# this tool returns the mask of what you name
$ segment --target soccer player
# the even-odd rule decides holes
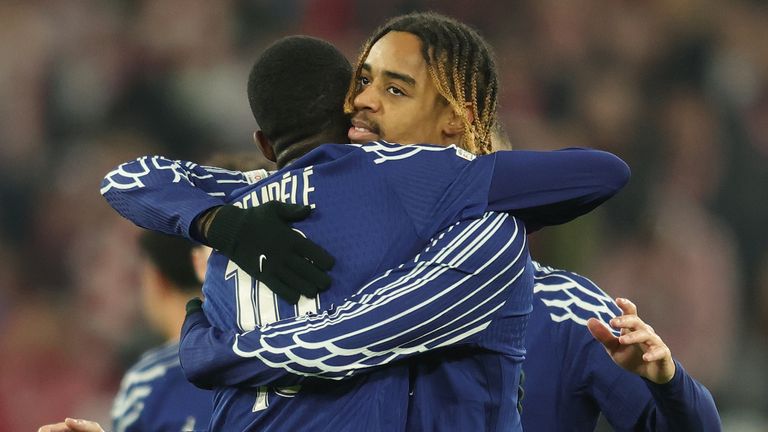
[[[630,309],[622,311],[598,288],[582,277],[571,273],[538,268],[533,318],[529,325],[529,332],[543,337],[526,337],[528,380],[528,395],[524,400],[523,422],[529,430],[592,430],[601,409],[617,430],[719,430],[719,422],[716,408],[708,391],[685,373],[681,366],[673,361],[667,348]],[[419,356],[412,366],[412,381],[408,423],[416,430],[434,427],[433,418],[460,429],[460,421],[444,421],[453,413],[465,413],[467,395],[472,394],[467,381],[457,382],[458,372],[473,362],[472,352],[442,351],[434,356]],[[617,341],[608,335],[601,338],[615,352],[618,363],[639,365],[650,364],[674,364],[674,375],[664,377],[670,381],[661,385],[641,378],[659,379],[640,373],[640,368],[621,369],[606,356],[598,342],[587,332],[586,323],[590,317],[599,316],[607,321],[608,317],[624,313],[630,322],[630,332],[655,338],[654,345],[666,350],[658,361],[642,359],[642,341],[629,341],[624,350],[616,349]],[[382,86],[377,99],[368,93],[356,100],[359,110],[371,110],[358,118],[356,133],[363,132],[363,124],[376,133],[364,138],[377,138],[383,128],[376,117],[382,109],[393,109],[387,105],[387,94],[399,93],[398,89]],[[371,74],[377,71],[376,65],[370,63],[361,72],[361,84],[371,86]],[[603,382],[615,383],[617,390],[607,395]],[[570,367],[575,364],[580,365],[583,373],[572,373]],[[556,306],[566,308],[548,314],[548,310]],[[380,51],[374,50],[374,59],[383,57]],[[454,394],[462,394],[465,400],[456,400]],[[369,91],[376,90],[376,81]],[[227,343],[223,351],[231,350]],[[554,358],[553,351],[561,354]],[[546,300],[548,307],[542,307]],[[485,417],[479,413],[476,418]]]
[[[349,379],[339,382],[306,380],[301,390],[274,389],[251,392],[220,387],[213,428],[270,428],[311,427],[354,430],[397,430],[403,427],[407,400],[378,399],[381,394],[408,394],[408,369],[402,365],[358,377],[354,370],[387,364],[427,349],[459,343],[475,345],[487,362],[510,378],[497,383],[494,394],[498,425],[513,425],[517,422],[511,385],[516,387],[521,333],[528,307],[525,291],[511,288],[528,273],[522,224],[503,215],[482,213],[495,205],[547,214],[548,205],[566,201],[583,212],[609,196],[626,178],[626,166],[599,152],[560,152],[550,160],[569,163],[584,157],[600,159],[608,171],[571,168],[555,172],[570,176],[567,194],[551,199],[556,189],[531,189],[523,180],[553,181],[533,166],[540,154],[521,152],[519,165],[513,164],[511,154],[478,158],[450,147],[415,146],[401,147],[381,142],[360,146],[323,146],[273,175],[272,180],[238,191],[235,201],[245,208],[274,196],[317,206],[308,224],[296,224],[309,236],[342,258],[333,271],[341,275],[334,289],[292,307],[279,301],[223,255],[213,254],[206,284],[206,312],[219,328],[252,330],[245,344],[237,348],[238,357],[254,356],[271,367],[249,383],[297,383],[297,374]],[[127,164],[109,174],[104,184],[105,197],[125,215],[148,226],[174,233],[189,233],[198,212],[178,211],[190,208],[187,188],[204,184],[211,174],[201,167],[168,163],[158,157]],[[165,208],[148,210],[155,182],[167,174],[173,182]],[[433,244],[414,259],[384,274],[346,301],[367,278],[412,256],[436,233]],[[461,139],[463,127],[456,128],[455,117],[447,115],[433,140]],[[284,320],[273,325],[263,325],[277,317],[299,315],[318,306],[339,305],[320,315]],[[499,186],[509,186],[513,174],[520,177],[523,193],[499,198]],[[190,344],[190,367],[214,361]],[[314,339],[300,347],[282,346],[297,331]],[[265,134],[275,141],[279,161],[289,142],[280,141],[281,134]],[[251,342],[262,338],[276,351],[251,350]],[[309,52],[294,51],[306,64],[323,51],[316,48]],[[215,234],[220,228],[221,209],[203,235]],[[325,79],[301,71],[301,78],[316,86]],[[288,81],[288,93],[300,79],[283,73],[277,77]],[[285,86],[259,83],[260,91],[279,91]],[[346,226],[323,232],[323,224]],[[608,188],[594,176],[614,182]],[[419,97],[438,98],[434,90]],[[474,221],[455,223],[457,219],[474,217]],[[265,132],[270,122],[259,121]],[[498,284],[484,283],[497,279],[506,281]],[[174,215],[157,218],[162,211]],[[428,160],[430,172],[423,172]],[[431,81],[419,82],[427,88]]]
[[[179,334],[184,318],[183,309],[190,296],[199,295],[207,264],[208,248],[181,238],[144,230],[139,237],[139,245],[142,253],[141,274],[141,285],[143,310],[149,323],[165,338],[166,343],[143,354],[140,360],[126,372],[111,411],[113,432],[151,432],[193,430],[207,427],[213,406],[213,393],[196,387],[186,379],[180,365],[178,356]],[[67,419],[63,422],[42,427],[41,432],[102,432],[99,423],[83,420]]]
[[[143,309],[151,325],[160,331],[168,343],[143,354],[141,358],[125,375],[112,409],[113,430],[117,432],[136,431],[190,430],[208,424],[213,404],[211,392],[199,389],[187,381],[180,366],[178,354],[180,328],[184,317],[182,310],[190,296],[199,295],[202,280],[198,277],[193,260],[193,249],[203,247],[184,239],[145,230],[140,236],[139,243],[143,255],[142,272],[142,289]]]

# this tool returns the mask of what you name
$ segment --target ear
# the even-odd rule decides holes
[[[463,119],[461,114],[454,109],[450,109],[447,115],[448,117],[443,128],[443,131],[446,136],[452,137],[456,137],[461,135],[465,132]],[[465,102],[465,110],[470,124],[474,123],[474,114],[471,102]]]
[[[265,157],[272,162],[276,162],[275,152],[271,143],[261,130],[256,130],[253,135],[254,142],[258,145],[262,152]]]
[[[194,270],[199,282],[202,284],[204,282],[207,266],[208,259],[212,251],[210,247],[202,245],[200,246],[192,247],[191,258]]]

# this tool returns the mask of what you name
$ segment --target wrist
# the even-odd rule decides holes
[[[206,244],[219,251],[231,258],[230,254],[234,251],[235,246],[239,232],[244,221],[245,211],[233,205],[226,205],[214,209],[209,216],[205,235]]]
[[[222,206],[214,206],[203,211],[195,218],[193,223],[192,238],[206,245],[210,246],[208,238],[208,233],[212,222]]]
[[[196,297],[194,298],[189,300],[186,305],[186,315],[188,316],[198,311],[202,310],[202,301],[200,298]]]
[[[672,358],[671,363],[671,373],[664,376],[660,376],[656,379],[644,378],[647,382],[659,388],[674,387],[680,379],[682,373],[680,364]]]

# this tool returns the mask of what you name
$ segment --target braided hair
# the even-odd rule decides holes
[[[487,43],[474,29],[451,18],[432,12],[416,12],[391,19],[377,30],[366,42],[358,59],[344,105],[345,113],[352,113],[362,67],[373,45],[389,32],[396,31],[411,33],[422,41],[422,54],[427,66],[428,72],[439,93],[461,117],[464,125],[465,137],[462,146],[467,150],[476,154],[486,154],[491,152],[491,137],[497,118],[498,93],[499,89],[496,65],[491,49]],[[467,104],[471,106],[474,113],[474,120],[470,122]]]

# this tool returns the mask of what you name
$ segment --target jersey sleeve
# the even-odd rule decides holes
[[[206,210],[226,202],[234,191],[263,177],[258,171],[243,173],[212,167],[201,166],[192,162],[172,160],[159,156],[145,156],[120,165],[106,175],[102,182],[100,192],[111,206],[124,217],[141,227],[173,235],[177,235],[196,240],[191,229],[197,216]]]
[[[706,387],[694,379],[687,373],[679,362],[675,361],[676,371],[672,380],[665,384],[656,384],[643,379],[651,394],[653,402],[638,421],[638,426],[643,424],[643,430],[666,431],[691,430],[704,431],[718,431],[722,430],[720,418],[713,397]]]
[[[182,330],[180,357],[187,378],[198,386],[234,386],[289,385],[292,376],[340,379],[427,351],[460,344],[483,343],[482,331],[492,324],[500,309],[519,306],[521,316],[530,309],[530,281],[523,277],[528,260],[524,226],[506,214],[488,213],[484,218],[455,224],[433,240],[432,244],[412,260],[378,276],[343,303],[319,314],[286,319],[240,334],[218,330],[210,325],[202,311],[195,312],[187,317]],[[522,355],[522,351],[507,354]]]
[[[626,163],[611,153],[587,149],[566,149],[555,151],[501,151],[488,155],[476,156],[454,146],[409,145],[405,146],[383,142],[376,142],[359,146],[373,161],[373,170],[386,177],[390,187],[397,195],[420,235],[428,237],[458,219],[477,217],[487,211],[500,211],[507,212],[523,220],[529,232],[545,226],[565,223],[589,212],[614,195],[628,182],[630,171]]]
[[[626,163],[613,154],[603,151],[584,149],[565,149],[556,151],[500,151],[486,157],[494,158],[493,174],[488,192],[488,210],[510,212],[524,221],[529,232],[540,227],[565,223],[591,211],[617,193],[629,181],[630,171]]]
[[[615,365],[606,354],[600,344],[596,343],[591,348],[590,364],[592,384],[588,388],[606,419],[616,431],[676,431],[685,430],[708,431],[720,431],[721,427],[719,415],[713,399],[709,391],[701,384],[688,375],[677,361],[676,372],[671,382],[662,385],[654,384]]]

